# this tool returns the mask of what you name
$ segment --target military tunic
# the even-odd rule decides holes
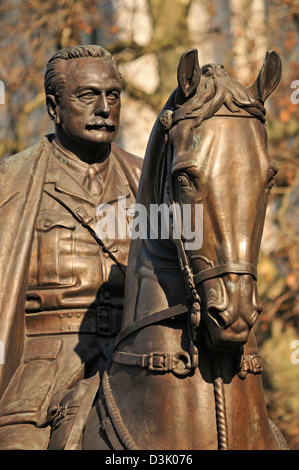
[[[61,394],[80,380],[103,370],[107,361],[111,357],[114,339],[121,326],[125,268],[127,264],[129,248],[128,228],[132,217],[130,212],[136,196],[120,163],[114,152],[116,148],[114,143],[109,156],[104,162],[90,165],[65,153],[53,142],[39,211],[34,232],[28,278],[28,284],[25,305],[25,338],[23,358],[2,398],[0,422],[1,426],[29,422],[38,427],[46,426],[49,405],[54,395],[58,400]],[[117,216],[120,203],[127,234],[118,238],[117,225],[114,239],[98,240],[96,236],[96,214],[100,203],[112,206]],[[92,187],[91,177],[98,173],[98,184]]]

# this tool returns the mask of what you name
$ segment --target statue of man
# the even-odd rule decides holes
[[[134,203],[143,160],[126,152],[113,142],[119,127],[121,77],[114,58],[101,46],[77,46],[59,51],[48,62],[45,74],[45,88],[48,112],[55,125],[55,133],[39,140],[36,144],[20,153],[8,158],[0,164],[0,214],[1,221],[0,246],[0,340],[5,347],[4,364],[0,365],[1,392],[0,413],[0,449],[47,449],[50,434],[49,413],[58,421],[60,410],[53,405],[69,390],[81,381],[89,378],[102,371],[111,356],[114,339],[121,326],[124,283],[129,247],[129,235],[125,230],[126,236],[102,239],[97,235],[96,224],[97,209],[101,203],[115,207],[121,201],[125,208]],[[76,402],[85,391],[78,388]],[[122,220],[125,225],[129,224],[130,218],[125,215]]]

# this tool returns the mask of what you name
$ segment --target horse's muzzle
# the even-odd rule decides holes
[[[201,289],[202,307],[202,317],[209,332],[210,340],[215,347],[233,348],[246,343],[251,329],[257,320],[262,310],[258,297],[256,285],[256,281],[249,275],[229,274],[220,278],[211,279],[206,281]]]

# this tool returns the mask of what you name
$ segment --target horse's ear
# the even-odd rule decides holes
[[[201,74],[201,70],[198,61],[198,53],[197,49],[189,49],[185,51],[181,57],[178,67],[177,73],[177,77],[179,88],[185,98],[190,97],[196,90],[200,80]]]
[[[264,62],[259,74],[255,82],[249,89],[255,98],[264,103],[268,97],[275,89],[279,83],[281,76],[282,67],[280,58],[276,51],[272,50],[268,50],[266,54]]]

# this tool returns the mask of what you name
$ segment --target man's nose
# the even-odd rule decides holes
[[[97,99],[95,111],[94,110],[95,115],[98,115],[106,117],[109,116],[110,110],[109,104],[106,95],[103,93],[101,93],[98,97]]]

